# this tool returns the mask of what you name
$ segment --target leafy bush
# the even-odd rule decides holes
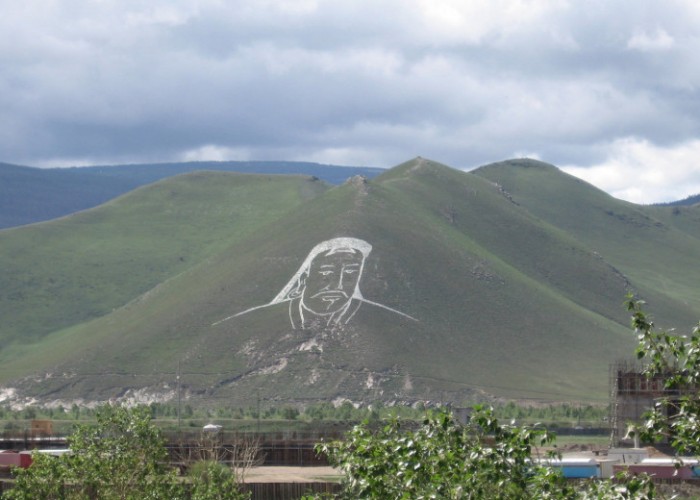
[[[240,491],[236,476],[229,467],[221,463],[213,461],[199,461],[192,465],[189,475],[191,482],[190,498],[193,500],[233,500],[249,498],[249,495]]]

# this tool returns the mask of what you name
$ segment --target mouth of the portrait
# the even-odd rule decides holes
[[[347,294],[341,290],[328,290],[326,291],[322,291],[312,295],[311,299],[320,299],[324,301],[330,301],[335,302],[335,301],[348,298]]]

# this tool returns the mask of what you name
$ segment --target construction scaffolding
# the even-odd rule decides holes
[[[681,390],[665,388],[665,376],[661,374],[650,378],[644,374],[644,366],[636,361],[622,360],[610,365],[610,406],[611,446],[629,445],[633,441],[626,437],[629,425],[640,422],[644,413],[652,409],[656,401],[662,398],[678,396]]]

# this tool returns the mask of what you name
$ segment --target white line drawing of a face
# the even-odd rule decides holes
[[[336,312],[342,308],[352,296],[358,287],[364,263],[364,256],[359,250],[349,249],[339,249],[320,254],[311,262],[308,272],[305,276],[304,289],[302,296],[302,302],[304,307],[316,314],[323,315]]]
[[[340,237],[321,242],[312,249],[300,267],[281,291],[268,303],[245,310],[216,322],[213,326],[255,310],[281,303],[289,302],[289,318],[293,328],[304,328],[306,321],[316,319],[327,325],[334,324],[345,324],[350,321],[362,304],[371,304],[415,321],[416,319],[400,311],[364,298],[359,287],[366,259],[373,247],[364,240],[348,237]]]

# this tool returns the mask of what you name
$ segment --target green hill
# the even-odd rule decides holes
[[[481,397],[606,400],[609,362],[631,355],[635,340],[621,303],[627,290],[647,298],[658,317],[680,328],[694,323],[700,312],[691,283],[698,278],[688,260],[700,250],[694,215],[674,215],[671,207],[640,207],[616,200],[544,163],[515,161],[491,165],[469,174],[418,157],[369,181],[358,177],[332,189],[306,178],[253,177],[206,173],[184,176],[141,189],[101,208],[58,221],[0,233],[4,269],[13,269],[14,303],[0,301],[7,318],[1,328],[0,381],[19,396],[47,400],[174,399],[178,365],[184,397],[202,404],[250,404],[258,396],[281,403],[346,398],[356,401],[472,400]],[[71,294],[50,289],[51,284],[71,282]],[[324,289],[343,281],[346,295]],[[328,244],[313,259],[309,252],[322,241]],[[100,297],[98,307],[86,307],[94,297]],[[662,276],[669,276],[668,287],[659,287]],[[308,274],[299,268],[308,259]],[[32,295],[33,305],[23,304]]]

